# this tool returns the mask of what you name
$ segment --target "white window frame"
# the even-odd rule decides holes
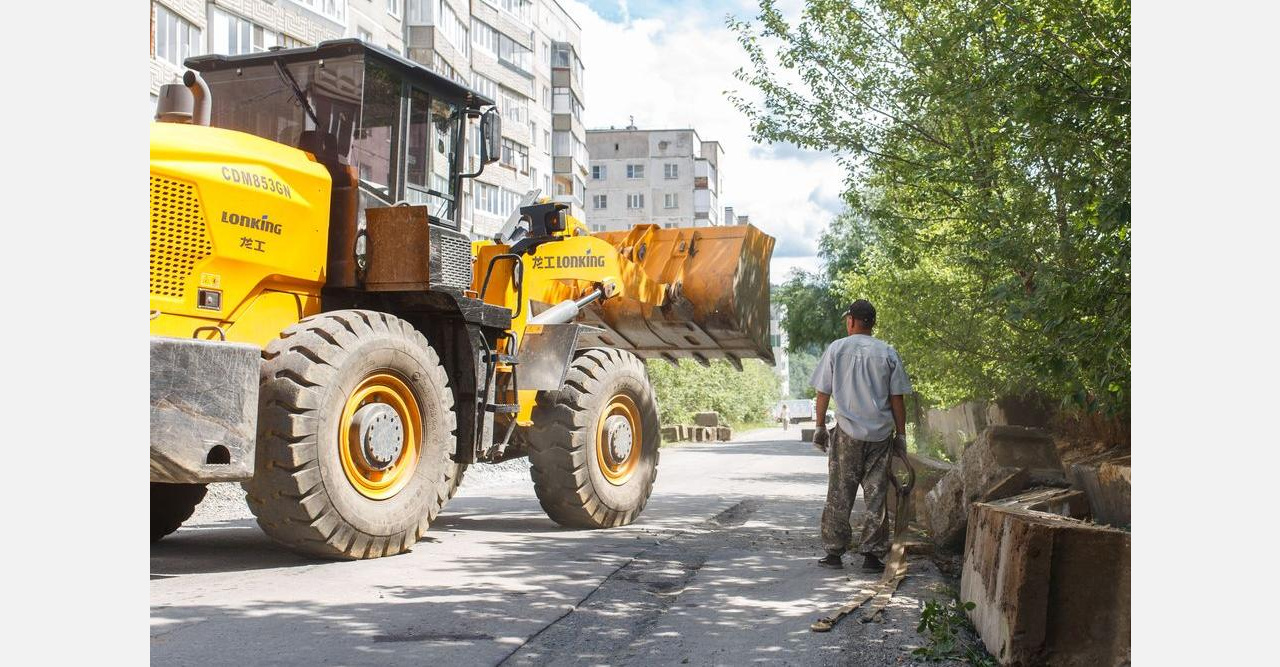
[[[155,57],[181,68],[186,58],[201,54],[202,32],[199,27],[171,9],[158,3],[152,3],[155,10]],[[172,44],[174,54],[165,53]],[[171,31],[175,34],[174,38],[169,35]]]
[[[593,210],[607,210],[607,194],[597,194],[592,197],[593,206]]]
[[[667,180],[674,180],[679,178],[679,167],[678,163],[664,163],[664,178]]]
[[[607,180],[607,165],[592,165],[591,170],[592,180]]]
[[[632,180],[641,180],[645,178],[645,165],[642,163],[637,163],[635,164],[627,164],[626,167],[627,179]]]
[[[645,206],[644,193],[633,193],[627,195],[627,210],[643,210]]]
[[[402,17],[402,0],[386,0],[386,4],[387,12],[389,15],[398,19]]]
[[[278,43],[278,33],[249,19],[216,6],[209,6],[210,40],[210,52],[231,55],[265,52]],[[220,50],[219,39],[221,26],[227,30],[227,50]],[[232,31],[237,34],[237,49],[233,54],[230,49]],[[248,49],[239,49],[239,43],[243,39],[247,39]],[[261,46],[253,42],[260,34],[262,38]]]
[[[678,193],[666,193],[664,196],[664,209],[673,209],[678,208]]]

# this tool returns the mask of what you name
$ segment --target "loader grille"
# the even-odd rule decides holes
[[[473,275],[473,260],[470,241],[467,237],[460,235],[455,236],[451,234],[437,233],[432,237],[439,237],[439,251],[441,255],[441,269],[442,275],[438,281],[449,286],[465,289],[471,286]]]
[[[184,298],[186,285],[196,263],[208,256],[213,250],[207,234],[206,220],[194,184],[152,175],[150,179],[150,293],[155,296]]]

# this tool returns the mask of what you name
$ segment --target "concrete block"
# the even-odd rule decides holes
[[[800,438],[802,442],[812,442],[813,436],[816,429],[812,428],[802,428],[800,431]]]
[[[908,521],[913,521],[920,517],[926,517],[925,507],[927,495],[945,475],[955,468],[954,464],[947,463],[930,458],[909,453],[908,456],[916,473],[915,485],[913,488],[908,510]],[[888,504],[891,514],[896,516],[897,508],[897,497],[895,493],[890,493],[888,497]]]
[[[967,505],[964,501],[963,492],[963,481],[960,468],[956,467],[942,477],[934,487],[926,494],[925,507],[925,515],[931,537],[940,552],[955,552],[960,550],[964,545],[967,515]]]
[[[1086,494],[1095,522],[1126,528],[1131,525],[1131,456],[1126,452],[1120,455],[1110,453],[1075,464],[1071,468],[1071,479],[1073,487],[1080,489]]]
[[[1128,664],[1130,660],[1130,533],[1031,509],[1026,506],[1070,505],[1070,495],[1083,496],[1078,490],[1041,489],[994,503],[973,503],[968,525],[961,580],[961,601],[976,603],[969,614],[988,651],[1003,665],[1087,665],[1091,667]]]
[[[696,425],[704,427],[715,427],[720,425],[720,416],[715,412],[702,412],[694,414],[694,420]]]
[[[702,427],[702,442],[715,442],[717,439],[717,427]]]
[[[719,441],[728,441],[732,440],[732,431],[731,427],[725,426],[720,426],[716,428],[716,439]]]
[[[665,426],[661,427],[661,437],[663,442],[675,442],[679,441],[680,429],[678,426],[671,425],[673,426]]]
[[[1003,493],[1017,493],[1016,478],[1008,479],[1020,470],[1026,471],[1026,484],[1067,486],[1067,482],[1053,439],[1043,430],[1016,426],[988,426],[963,453],[960,463],[964,485],[965,503],[980,501],[994,487],[1004,484]]]

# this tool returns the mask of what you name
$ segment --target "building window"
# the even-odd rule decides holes
[[[678,207],[678,195],[674,193],[664,194],[664,208],[673,209]]]
[[[228,55],[262,52],[277,45],[277,33],[253,22],[217,8],[212,9],[212,40],[213,52]]]
[[[592,180],[605,180],[607,177],[607,169],[605,165],[593,165],[591,168]]]
[[[472,37],[474,45],[497,58],[501,63],[527,76],[531,76],[531,70],[532,52],[506,35],[472,16]]]
[[[607,209],[607,195],[599,194],[601,195],[593,195],[593,208],[597,210],[602,210]]]
[[[498,99],[498,86],[496,82],[478,73],[473,72],[473,87],[479,92],[488,98],[497,101]]]
[[[474,193],[474,209],[495,215],[500,215],[500,207],[499,188],[479,181],[474,181],[475,190]]]
[[[503,87],[499,87],[499,102],[502,114],[505,119],[513,123],[520,124],[528,123],[528,117],[527,98],[520,94]]]
[[[372,43],[372,35],[370,31],[362,27],[357,27],[357,38],[367,43]]]
[[[442,0],[437,0],[437,20],[436,25],[442,37],[450,44],[459,50],[464,57],[470,57],[470,42],[466,23],[458,18],[456,14],[450,6]]]
[[[543,86],[541,93],[541,101],[545,110],[550,111],[552,108],[552,99],[549,87]]]
[[[530,177],[530,188],[536,188],[538,181],[538,171],[535,167],[530,167],[529,171]]]
[[[182,65],[186,58],[200,54],[200,29],[162,5],[155,4],[155,41],[154,48],[156,57],[178,66]]]
[[[628,164],[626,167],[626,174],[628,179],[644,179],[644,170],[645,166],[642,164]]]
[[[633,210],[644,209],[644,194],[627,194],[627,208]]]
[[[294,1],[318,13],[339,23],[345,23],[346,18],[345,15],[347,0],[296,0]]]
[[[482,0],[487,4],[495,8],[506,12],[527,22],[530,18],[531,13],[530,11],[532,3],[528,0]]]
[[[300,48],[307,45],[307,42],[297,39],[283,33],[279,35],[278,41],[279,45],[286,49]]]
[[[664,163],[664,178],[670,180],[679,178],[678,164],[674,163]]]
[[[501,163],[507,166],[512,167],[523,173],[527,173],[529,168],[528,161],[528,149],[523,145],[508,139],[502,139],[502,146]]]
[[[552,112],[556,114],[572,114],[574,118],[580,121],[580,117],[582,109],[581,103],[569,88],[561,87],[556,87],[553,91],[553,99]]]
[[[386,0],[386,5],[387,13],[392,16],[398,18],[401,16],[401,0]]]
[[[552,145],[551,134],[550,130],[544,130],[543,134],[544,150],[545,153],[550,153]]]

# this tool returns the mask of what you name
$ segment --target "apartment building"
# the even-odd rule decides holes
[[[785,399],[791,397],[790,369],[788,350],[789,340],[786,330],[780,325],[786,314],[786,305],[771,302],[770,309],[770,343],[775,361],[774,370],[778,377],[780,385],[780,396]]]
[[[716,226],[723,223],[719,201],[722,184],[723,149],[718,141],[703,141],[695,129],[641,130],[629,125],[626,129],[587,130],[587,151],[590,157],[590,179],[587,183],[587,221],[593,231],[628,229],[635,224],[658,224],[664,227],[687,226]]]
[[[411,59],[448,78],[469,85],[495,100],[503,118],[502,158],[464,186],[463,225],[476,238],[494,235],[530,189],[570,205],[572,214],[582,218],[588,163],[585,131],[581,122],[584,70],[580,54],[581,29],[555,0],[152,0],[151,109],[161,84],[178,81],[186,57],[207,53],[237,54],[316,44],[331,39],[354,37]],[[478,127],[471,127],[468,143],[473,165],[478,163]]]

